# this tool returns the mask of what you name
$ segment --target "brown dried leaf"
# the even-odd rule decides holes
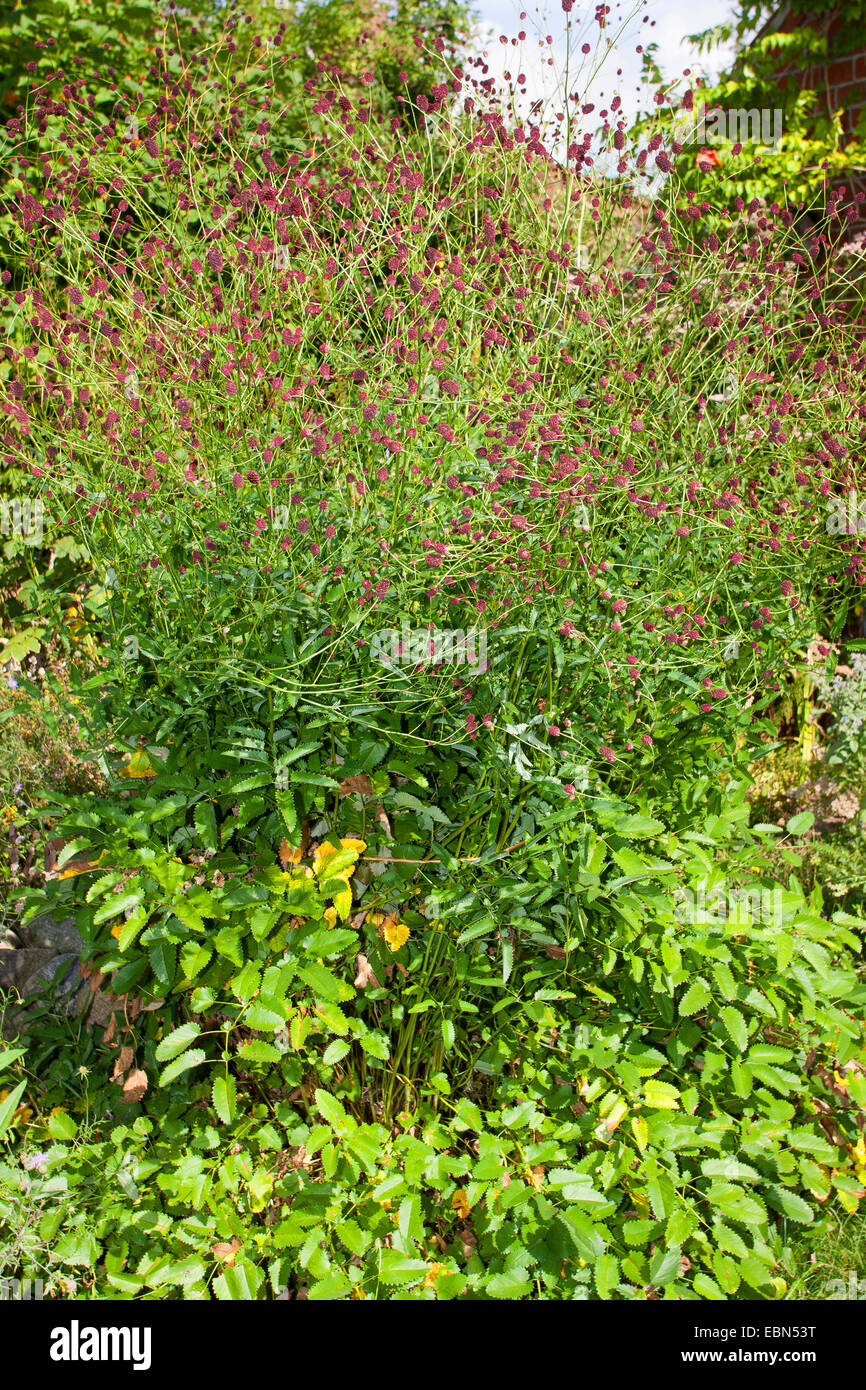
[[[359,774],[344,778],[339,787],[339,795],[343,797],[354,794],[365,796],[371,796],[375,794],[369,776],[364,774]]]
[[[290,865],[294,866],[300,863],[303,853],[302,847],[293,848],[284,837],[281,841],[278,852],[281,867],[285,871]]]
[[[465,1260],[470,1260],[474,1253],[477,1245],[477,1238],[470,1224],[466,1222],[458,1229],[458,1234]]]
[[[46,871],[50,873],[55,869],[56,863],[60,850],[65,846],[66,842],[63,838],[53,838],[46,843],[44,854],[44,866]]]
[[[132,1065],[134,1058],[134,1049],[129,1046],[123,1046],[115,1060],[112,1076],[113,1081],[121,1082]]]
[[[214,1257],[222,1261],[229,1266],[233,1266],[237,1252],[241,1247],[241,1242],[238,1237],[234,1237],[231,1242],[219,1242],[212,1247],[212,1253]]]
[[[820,1098],[813,1098],[813,1104],[818,1114],[818,1123],[831,1143],[840,1148],[845,1148],[847,1142],[844,1135],[837,1126],[833,1117],[833,1113],[829,1105]]]
[[[105,1026],[115,1017],[116,1012],[123,1009],[125,1001],[123,996],[118,997],[100,989],[94,995],[88,1018],[88,1025],[93,1026]]]
[[[136,1103],[143,1098],[148,1088],[148,1076],[142,1069],[136,1069],[131,1071],[127,1077],[123,1087],[123,1099],[125,1103],[131,1104]]]
[[[354,982],[354,986],[359,989],[365,989],[369,984],[378,989],[382,987],[376,976],[368,959],[364,954],[359,953],[356,957],[355,963],[356,975]]]
[[[565,958],[566,952],[564,948],[555,944],[550,944],[545,947],[545,953],[549,958],[559,960]]]
[[[61,873],[56,875],[58,881],[62,880],[92,871],[98,867],[98,861],[92,861],[85,859],[70,860]],[[51,877],[54,877],[53,872]]]

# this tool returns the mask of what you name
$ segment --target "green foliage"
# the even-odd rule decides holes
[[[715,81],[703,76],[690,94],[695,107],[705,105],[710,121],[712,111],[773,114],[779,124],[772,139],[734,134],[712,137],[713,166],[701,164],[698,157],[707,147],[695,128],[695,115],[673,109],[678,99],[668,91],[665,97],[672,107],[663,114],[660,125],[672,139],[679,184],[721,212],[732,207],[735,200],[775,202],[798,213],[814,214],[824,238],[839,239],[848,226],[837,213],[826,218],[828,193],[865,164],[866,156],[866,125],[862,112],[855,118],[854,133],[845,133],[841,111],[831,109],[827,90],[803,88],[795,78],[780,79],[783,70],[822,72],[822,65],[857,46],[864,9],[862,0],[843,6],[824,4],[793,7],[806,22],[791,31],[755,32],[758,23],[779,9],[774,5],[740,3],[734,21],[691,37],[699,53],[729,41],[735,32],[739,44],[732,64]],[[824,13],[847,16],[852,25],[830,39],[819,21]],[[802,246],[817,255],[819,242],[810,238],[808,217],[801,220]],[[661,82],[652,45],[644,60],[647,76]]]
[[[820,673],[816,685],[816,698],[823,713],[829,716],[826,762],[834,770],[834,774],[847,773],[849,779],[861,782],[866,743],[866,658],[861,651],[855,651],[851,659],[851,666],[846,674],[834,674],[832,678]]]
[[[538,137],[450,99],[472,88],[441,35],[425,45],[398,101],[410,11],[397,8],[391,38],[319,72],[231,14],[229,35],[202,49],[200,118],[174,80],[183,44],[163,54],[166,85],[73,110],[50,84],[7,134],[20,152],[20,187],[11,185],[6,467],[45,494],[55,528],[80,543],[90,579],[73,581],[101,639],[98,671],[78,663],[70,689],[99,759],[100,794],[60,791],[45,805],[58,847],[56,866],[22,895],[25,925],[47,909],[76,922],[97,1006],[119,1005],[107,1025],[10,1012],[9,1092],[0,1098],[0,1213],[29,1212],[3,1257],[23,1277],[41,1265],[87,1298],[265,1300],[289,1291],[315,1299],[776,1299],[787,1295],[791,1228],[820,1229],[861,1202],[866,1165],[858,1121],[866,1104],[860,917],[825,910],[821,887],[802,883],[807,814],[749,828],[748,767],[775,736],[793,665],[815,631],[841,624],[864,570],[857,546],[825,524],[861,444],[859,325],[840,311],[835,267],[805,287],[788,265],[789,227],[743,216],[683,252],[695,201],[634,209],[631,192],[572,176],[545,199],[551,171]],[[476,661],[428,660],[430,635],[459,622],[486,637]],[[295,17],[338,46],[369,18],[322,4]],[[608,239],[628,221],[615,265]]]
[[[716,813],[677,834],[625,801],[598,801],[590,823],[550,815],[543,852],[531,848],[482,873],[474,866],[437,896],[438,923],[408,912],[409,939],[394,955],[363,910],[346,926],[324,916],[340,872],[359,872],[357,842],[316,864],[255,869],[220,850],[195,869],[162,853],[146,823],[151,808],[170,798],[162,785],[132,813],[141,831],[125,853],[117,825],[108,828],[114,865],[84,892],[82,874],[55,886],[56,901],[75,918],[117,993],[145,980],[178,1005],[152,1014],[139,1043],[141,1063],[158,1088],[136,1119],[83,1146],[72,1137],[49,1148],[46,1175],[63,1171],[70,1183],[70,1204],[58,1207],[53,1263],[95,1279],[106,1297],[161,1289],[160,1296],[268,1298],[287,1284],[313,1297],[511,1298],[782,1297],[788,1225],[812,1225],[829,1198],[854,1211],[862,1191],[855,1112],[836,1108],[833,1076],[841,1076],[855,1107],[865,1104],[862,992],[854,966],[863,923],[838,913],[826,919],[818,891],[806,899],[792,875],[786,888],[766,874],[769,831],[749,831],[742,787],[731,787]],[[372,965],[374,981],[352,983],[361,956]],[[213,1246],[234,1242],[229,1269],[212,1256]],[[720,917],[703,906],[719,890],[727,904]],[[116,947],[108,928],[127,913]]]

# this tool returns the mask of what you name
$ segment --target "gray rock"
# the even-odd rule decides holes
[[[39,996],[46,990],[50,993],[55,1012],[61,1015],[72,1016],[80,1012],[90,997],[90,991],[81,974],[79,957],[71,952],[55,957],[39,967],[25,980],[21,990],[23,997]]]
[[[50,912],[33,918],[27,925],[17,928],[25,946],[37,949],[51,949],[55,954],[70,953],[80,954],[83,944],[80,934],[75,926],[73,917],[54,921]]]
[[[22,943],[12,927],[5,927],[0,930],[0,951],[16,950],[21,947]]]
[[[0,953],[0,991],[18,990],[23,992],[23,987],[28,978],[41,968],[50,964],[56,953],[49,949],[34,949],[23,947],[17,950]]]

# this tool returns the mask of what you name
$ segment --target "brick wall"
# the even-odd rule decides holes
[[[837,17],[828,21],[824,18],[813,20],[810,26],[824,30],[828,39],[828,57],[799,70],[792,67],[780,68],[780,85],[787,89],[792,83],[798,87],[815,90],[828,113],[842,110],[843,131],[848,135],[854,134],[859,119],[866,109],[866,30],[863,25],[846,24]],[[808,17],[780,12],[770,27],[777,32],[791,32],[798,27],[809,24]],[[853,174],[847,183],[850,193],[866,190],[866,178],[861,174]],[[860,232],[866,225],[866,201],[861,206],[857,222],[852,225],[852,232]]]

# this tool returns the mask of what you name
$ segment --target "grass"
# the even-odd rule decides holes
[[[799,1301],[852,1298],[852,1279],[863,1282],[862,1291],[853,1292],[854,1298],[866,1298],[866,1227],[860,1214],[847,1215],[831,1212],[822,1222],[818,1229],[793,1236],[786,1248],[786,1265],[789,1282],[787,1299]]]

